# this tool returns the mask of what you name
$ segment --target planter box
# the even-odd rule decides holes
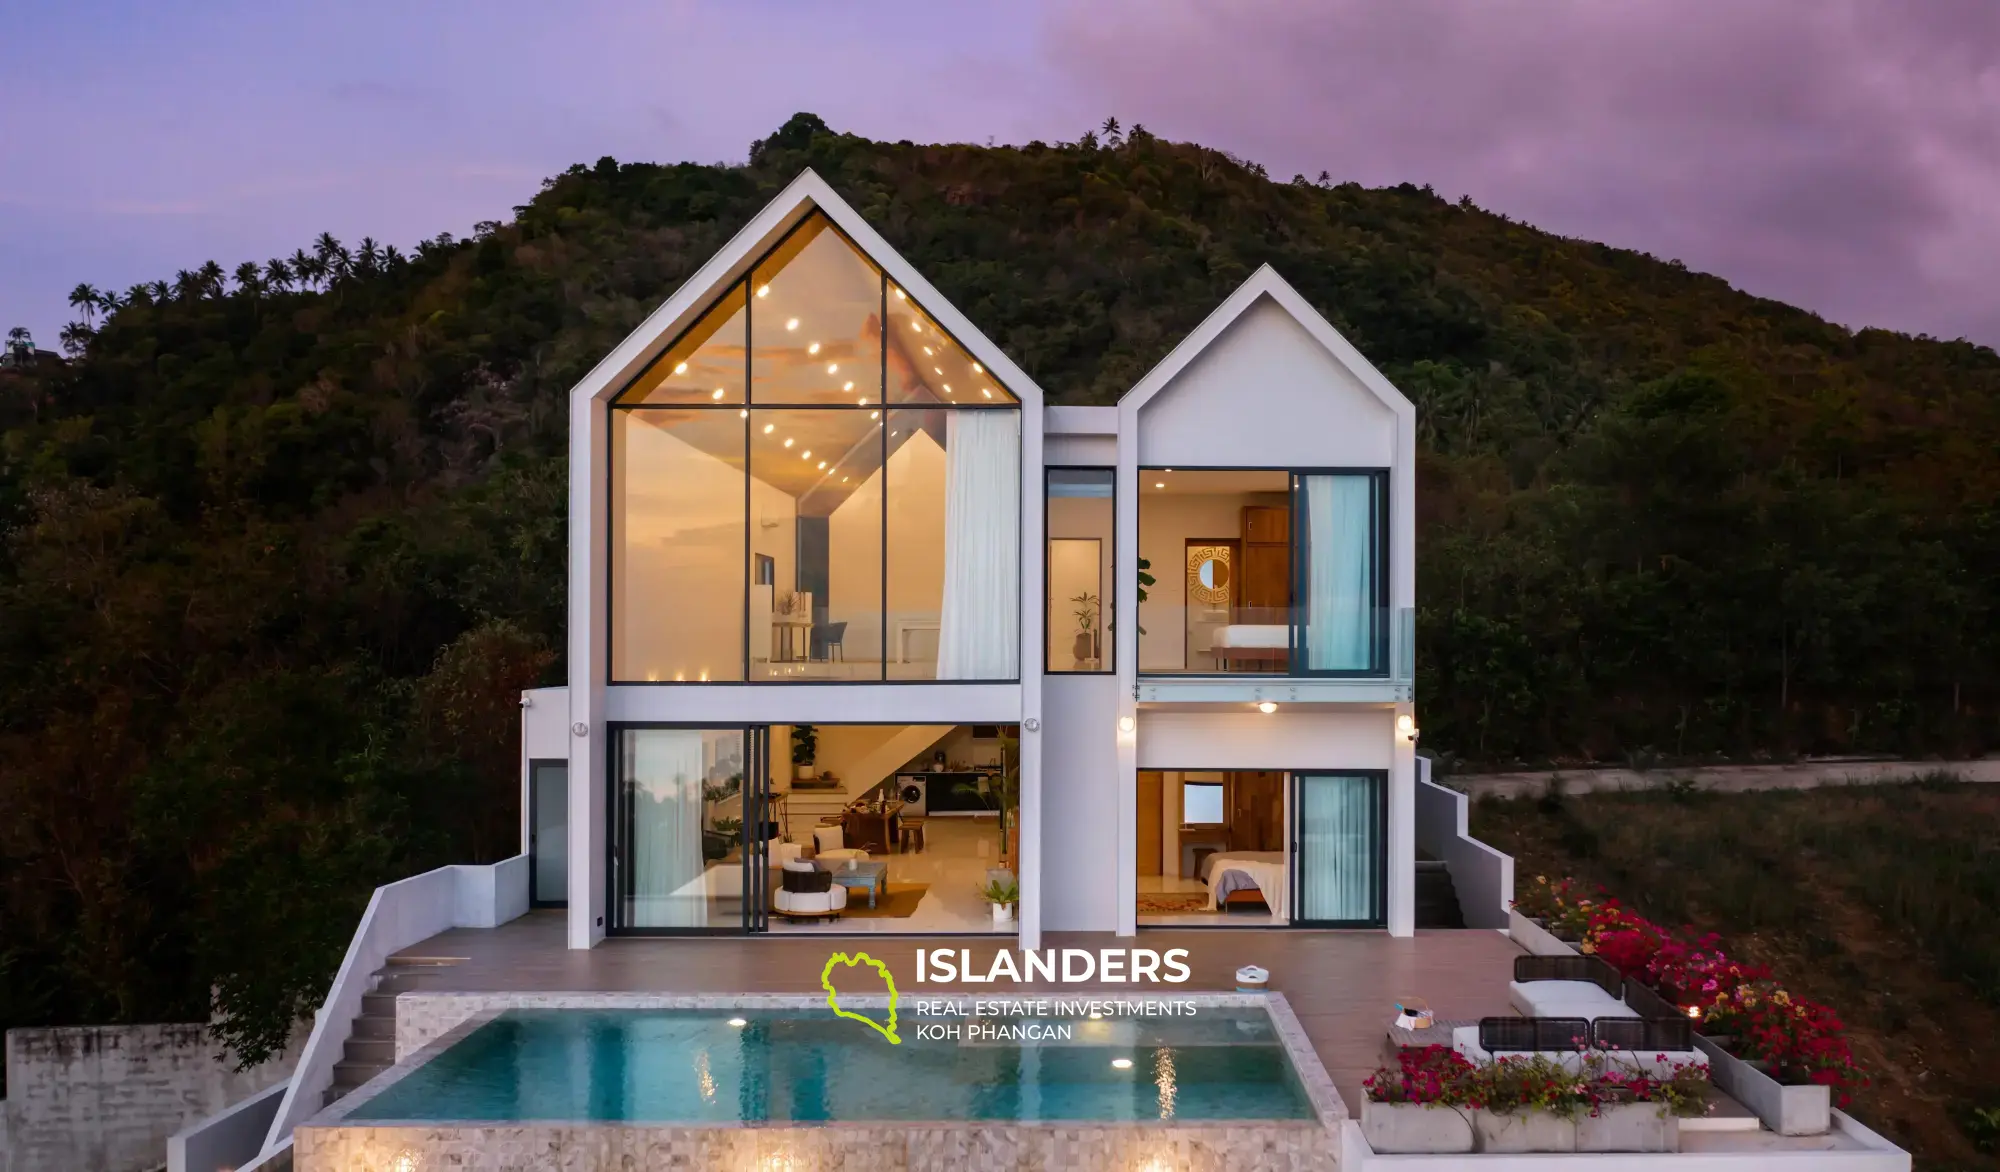
[[[1673,1153],[1679,1150],[1679,1119],[1670,1114],[1663,1117],[1659,1103],[1629,1103],[1601,1106],[1597,1116],[1581,1115],[1576,1120],[1577,1150],[1583,1152]]]
[[[1539,924],[1521,914],[1517,910],[1509,909],[1509,934],[1511,939],[1530,954],[1540,956],[1576,955],[1577,951],[1573,946],[1560,940]]]
[[[1363,1099],[1361,1125],[1364,1137],[1374,1152],[1384,1154],[1446,1154],[1469,1153],[1474,1150],[1473,1126],[1468,1116],[1474,1113],[1448,1107],[1403,1103],[1379,1103]]]
[[[1482,1110],[1474,1112],[1474,1128],[1477,1151],[1484,1153],[1572,1153],[1578,1148],[1578,1126],[1576,1121],[1544,1111],[1532,1111],[1501,1114]]]
[[[1728,1054],[1707,1038],[1697,1034],[1694,1043],[1710,1065],[1712,1081],[1725,1092],[1740,1102],[1774,1132],[1788,1136],[1821,1135],[1832,1127],[1831,1091],[1828,1087],[1815,1085],[1799,1086],[1784,1085],[1742,1060]]]

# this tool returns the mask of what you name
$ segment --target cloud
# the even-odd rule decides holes
[[[1689,4],[1686,0],[1403,0],[1399,2],[1239,0],[1076,0],[1048,10],[1047,55],[1108,112],[1166,134],[1231,148],[1284,175],[1322,171],[1369,184],[1419,181],[1559,232],[1652,251],[1842,321],[1999,342],[2000,200],[2000,4],[1961,0],[1910,7],[1892,0]]]

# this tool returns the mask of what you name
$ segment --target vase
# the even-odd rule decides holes
[[[810,763],[795,764],[794,771],[795,780],[802,781],[810,781],[815,780],[814,764]]]
[[[1006,903],[994,903],[990,905],[992,913],[992,919],[995,924],[1011,923],[1014,918],[1014,905]]]

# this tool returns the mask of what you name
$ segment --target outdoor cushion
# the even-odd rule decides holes
[[[1509,1004],[1524,1016],[1582,1018],[1592,1021],[1601,1016],[1620,1017],[1638,1017],[1638,1012],[1607,993],[1596,983],[1588,981],[1544,981],[1509,982]]]

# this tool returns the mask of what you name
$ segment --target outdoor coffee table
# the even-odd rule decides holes
[[[855,860],[838,864],[830,870],[834,883],[850,890],[867,889],[870,909],[877,907],[877,889],[886,897],[886,883],[887,863]]]

